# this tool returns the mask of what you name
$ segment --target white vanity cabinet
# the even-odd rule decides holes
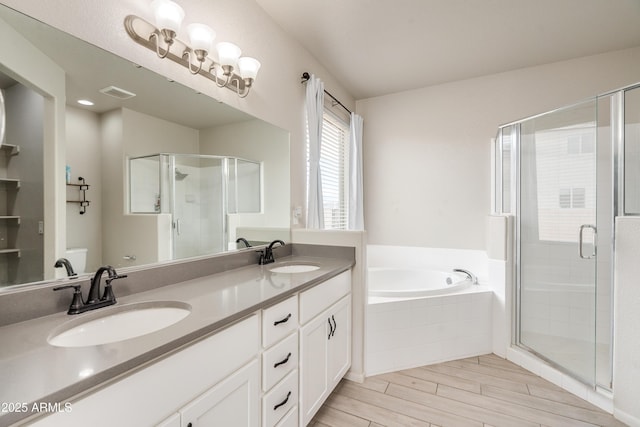
[[[130,426],[191,427],[224,426],[235,427],[301,427],[306,426],[349,368],[351,359],[351,275],[350,270],[254,314],[237,323],[111,383],[73,402],[71,412],[53,414],[34,421],[36,426],[69,427],[90,425],[94,427]]]
[[[324,283],[300,294],[300,316],[301,320],[300,337],[300,426],[306,426],[350,367],[351,357],[351,292],[350,272],[348,271]]]
[[[133,426],[150,426],[161,425],[167,427],[206,425],[260,426],[260,367],[259,360],[261,336],[260,317],[254,314],[246,319],[117,381],[87,396],[72,402],[72,410],[67,413],[58,413],[36,420],[35,426],[69,427],[90,425],[94,427]],[[198,419],[207,421],[199,424]],[[233,421],[230,425],[227,420]]]

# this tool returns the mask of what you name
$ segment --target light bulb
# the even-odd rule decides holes
[[[249,57],[242,57],[238,59],[238,65],[240,77],[244,79],[250,78],[255,80],[259,69],[261,65],[259,61],[253,58]]]
[[[155,0],[151,3],[151,7],[154,13],[156,25],[160,30],[170,30],[177,33],[179,30],[185,15],[184,10],[176,3],[170,0]]]
[[[211,51],[213,42],[216,36],[215,31],[208,26],[203,24],[195,23],[187,26],[187,30],[189,34],[191,46],[192,50],[202,50],[208,53]]]
[[[216,46],[219,61],[222,66],[230,66],[236,68],[238,60],[241,54],[241,51],[239,47],[231,43],[227,42],[219,42]]]

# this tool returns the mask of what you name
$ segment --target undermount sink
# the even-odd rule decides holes
[[[86,315],[81,318],[70,320],[54,330],[48,338],[49,344],[60,347],[78,347],[93,346],[121,341],[151,333],[163,329],[180,321],[190,314],[192,308],[189,304],[173,301],[149,301],[101,309]]]
[[[319,269],[320,267],[316,265],[310,264],[289,264],[285,265],[282,265],[269,269],[270,272],[275,273],[285,273],[289,274],[296,273],[302,273],[314,271]]]

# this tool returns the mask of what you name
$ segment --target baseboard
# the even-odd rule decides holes
[[[624,423],[629,425],[631,427],[640,427],[640,418],[636,417],[633,416],[617,409],[614,409],[614,414],[613,412],[614,417]]]
[[[349,379],[347,380],[353,381],[359,383],[363,383],[365,379],[365,376],[363,372],[355,372],[351,370],[350,370],[345,374],[344,378]]]

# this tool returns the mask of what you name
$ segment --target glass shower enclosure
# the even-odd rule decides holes
[[[495,179],[493,212],[515,216],[515,293],[514,344],[539,357],[558,369],[595,388],[612,390],[613,328],[614,240],[615,215],[633,214],[638,193],[635,189],[640,162],[625,163],[625,159],[640,151],[640,131],[629,132],[629,128],[640,122],[640,97],[637,86],[633,86],[599,96],[583,102],[504,125],[499,128],[494,151]],[[634,191],[623,192],[630,185],[634,185]]]
[[[168,247],[164,249],[170,260],[220,252],[236,247],[234,242],[229,242],[228,236],[227,215],[235,213],[259,213],[261,209],[261,163],[249,160],[222,156],[161,153],[129,159],[129,209],[131,214],[148,214],[167,215],[171,230],[158,230],[170,235]]]

